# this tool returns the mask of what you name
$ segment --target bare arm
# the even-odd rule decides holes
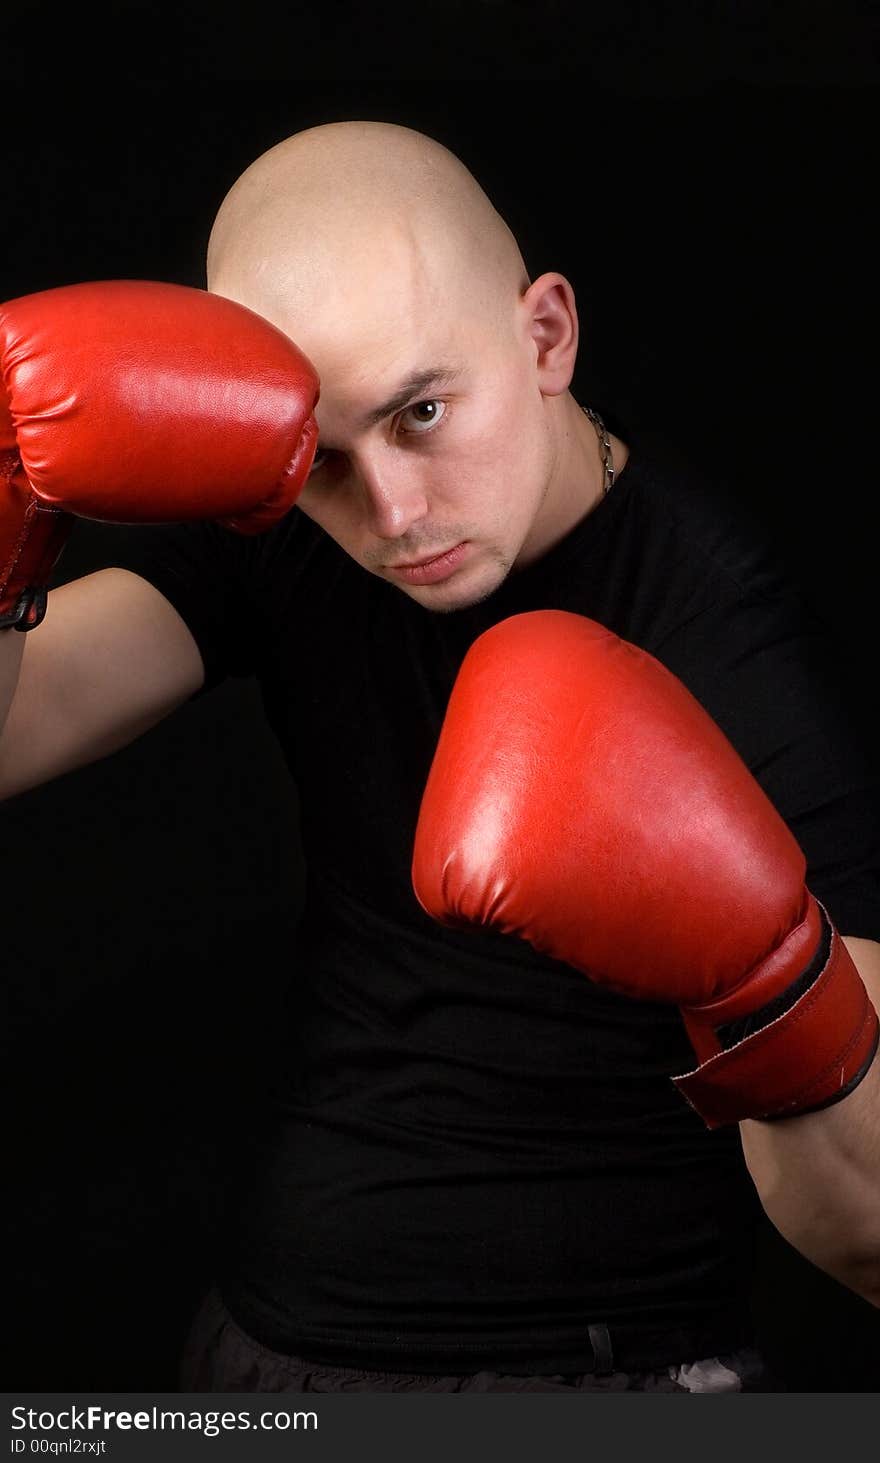
[[[111,567],[77,579],[51,591],[44,622],[25,634],[12,630],[0,631],[0,716],[6,713],[0,734],[0,799],[7,798],[108,755],[133,741],[192,695],[203,683],[204,669],[195,641],[179,614],[156,588],[131,571]]]
[[[16,690],[25,643],[24,635],[12,629],[2,629],[0,633],[0,736],[4,725]]]
[[[744,1121],[739,1125],[746,1163],[768,1217],[786,1240],[809,1260],[874,1305],[880,1307],[880,1053],[866,1076],[848,1097],[825,1109],[776,1122]],[[876,1008],[880,1011],[880,943],[860,938],[843,937]]]

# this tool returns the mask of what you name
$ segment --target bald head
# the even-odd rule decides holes
[[[414,319],[462,318],[495,334],[511,320],[515,301],[530,282],[515,238],[469,170],[442,144],[412,129],[388,123],[354,121],[325,124],[294,134],[260,156],[235,182],[219,209],[208,244],[207,288],[239,301],[275,322],[326,368],[339,348],[386,354],[399,331],[411,331]]]
[[[510,570],[535,558],[593,501],[604,477],[594,431],[569,391],[579,339],[573,289],[562,275],[548,270],[531,282],[515,237],[466,166],[441,143],[412,129],[381,121],[327,123],[295,134],[260,155],[234,183],[218,211],[208,246],[208,288],[253,309],[289,336],[311,360],[320,377],[317,454],[296,505],[358,563],[432,609],[449,611],[490,595]]]

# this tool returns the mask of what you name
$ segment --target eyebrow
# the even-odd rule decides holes
[[[364,428],[376,425],[389,416],[422,397],[431,388],[452,384],[462,373],[462,368],[449,365],[440,365],[423,369],[412,373],[388,399],[365,414],[360,420],[360,426]],[[331,452],[336,450],[327,445],[319,438],[316,451]]]
[[[368,412],[361,419],[361,426],[367,427],[376,425],[387,417],[395,413],[433,387],[451,384],[461,373],[461,369],[445,365],[440,365],[415,372],[406,379],[390,398]]]

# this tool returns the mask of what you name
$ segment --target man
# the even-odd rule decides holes
[[[298,510],[278,515],[278,493],[235,500],[235,470],[221,493],[210,477],[184,504],[152,502],[149,480],[124,505],[102,515],[84,493],[68,509],[119,519],[199,522],[120,531],[112,567],[52,591],[44,619],[23,635],[5,630],[9,711],[0,748],[0,792],[7,796],[113,750],[228,674],[257,674],[268,717],[299,786],[308,891],[275,1051],[267,1054],[266,1130],[256,1142],[218,1277],[190,1336],[181,1383],[190,1390],[759,1389],[773,1385],[752,1345],[745,1286],[758,1203],[795,1247],[863,1297],[880,1304],[880,1067],[872,1059],[876,1027],[866,1001],[840,1064],[840,1099],[707,1124],[669,1080],[695,1066],[677,994],[602,986],[549,947],[488,927],[447,927],[414,897],[410,867],[423,794],[457,677],[472,646],[519,615],[557,611],[604,628],[663,663],[723,730],[805,851],[809,888],[845,939],[831,943],[853,999],[880,1001],[880,913],[873,874],[868,769],[825,680],[820,631],[737,516],[635,441],[624,444],[570,395],[579,334],[572,288],[559,273],[529,279],[515,241],[467,169],[432,139],[387,124],[344,122],[297,133],[255,161],[224,199],[209,242],[209,291],[269,322],[305,356],[287,364],[298,404],[280,455]],[[310,470],[300,441],[313,412],[320,438]],[[568,835],[562,818],[549,829],[551,847]],[[211,353],[213,376],[223,375],[225,348]],[[196,396],[201,350],[193,350],[191,389]],[[221,437],[231,409],[214,404]],[[651,865],[638,870],[652,901]]]

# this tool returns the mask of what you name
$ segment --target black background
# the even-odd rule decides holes
[[[597,11],[479,0],[420,10],[288,12],[281,30],[190,10],[169,29],[153,6],[116,7],[132,28],[124,49],[144,74],[89,70],[96,16],[59,23],[48,7],[26,6],[10,21],[12,73],[7,89],[2,297],[85,279],[140,276],[202,285],[204,250],[213,214],[236,175],[265,148],[303,126],[355,116],[397,121],[437,136],[470,166],[520,238],[531,275],[558,268],[575,287],[583,335],[575,389],[618,429],[659,429],[734,485],[762,517],[811,599],[835,630],[853,685],[853,714],[870,720],[876,707],[875,427],[877,82],[874,27],[867,6],[616,6]],[[228,683],[113,757],[0,807],[6,863],[2,910],[8,1127],[7,1388],[152,1391],[173,1388],[175,1359],[190,1314],[211,1275],[215,1218],[234,1179],[236,1145],[246,1139],[267,999],[286,976],[302,880],[294,794],[261,716],[253,683]],[[767,1228],[753,1296],[764,1348],[798,1390],[872,1390],[880,1376],[879,1315],[797,1256]],[[80,522],[54,575],[57,584],[101,565],[102,530]],[[38,69],[50,41],[54,59],[71,65]]]

